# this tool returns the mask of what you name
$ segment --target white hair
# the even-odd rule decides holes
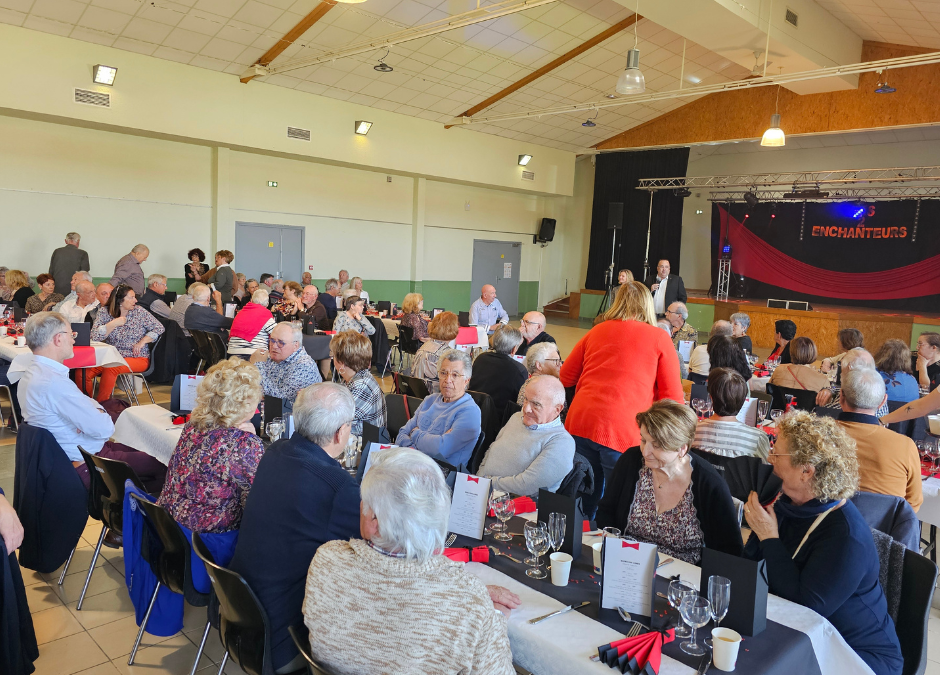
[[[195,282],[189,286],[189,294],[192,296],[193,300],[200,302],[208,299],[211,295],[211,290],[209,286],[200,282]]]
[[[844,373],[849,370],[856,369],[876,369],[874,357],[866,350],[859,348],[847,351],[841,362],[841,371]]]
[[[730,320],[732,324],[736,323],[740,325],[746,332],[749,327],[751,322],[748,314],[744,313],[735,313],[731,315]]]
[[[330,443],[336,433],[343,425],[352,421],[355,416],[355,402],[347,387],[331,382],[325,382],[308,386],[298,392],[293,409],[293,416],[297,431],[304,437],[322,447]]]
[[[62,314],[55,312],[38,312],[27,319],[24,333],[27,346],[32,350],[43,348],[51,342],[55,334],[61,331],[63,327],[71,331],[70,325]]]
[[[279,329],[282,331],[289,328],[291,339],[291,341],[296,342],[302,349],[303,341],[303,337],[302,324],[298,321],[292,321],[290,322],[282,322],[276,325],[272,332]]]
[[[167,279],[166,275],[156,274],[151,274],[147,280],[147,287],[151,286],[155,282],[166,283]]]
[[[552,358],[551,355],[557,351],[557,345],[552,342],[543,342],[530,346],[526,353],[525,362],[525,367],[530,374],[537,372],[537,364],[544,364],[547,359]]]
[[[542,383],[545,386],[549,387],[553,405],[566,404],[566,398],[565,389],[558,378],[550,375],[535,375],[525,382],[526,392],[536,382]]]
[[[68,242],[76,243],[80,243],[81,235],[76,232],[69,232],[64,239]]]
[[[881,374],[871,368],[860,368],[856,367],[842,374],[841,383],[841,390],[848,405],[857,410],[876,410],[882,404],[886,391],[885,384]]]
[[[93,282],[93,278],[89,271],[78,271],[73,274],[73,279],[77,275],[79,275],[81,280],[87,281],[89,282]]]
[[[688,311],[687,307],[684,303],[676,301],[669,307],[673,307],[677,308],[673,311],[681,316],[682,316],[683,320],[687,320],[688,316]]]
[[[672,328],[670,323],[665,319],[661,319],[657,322],[657,326],[665,331],[671,338],[672,332]]]
[[[732,334],[732,324],[725,320],[715,321],[710,332],[709,337],[720,336],[726,336],[730,337]]]
[[[373,513],[379,523],[379,533],[371,540],[375,545],[387,551],[401,553],[408,559],[425,562],[443,547],[448,528],[451,496],[440,468],[430,457],[412,448],[397,448],[378,453],[373,458],[369,472],[365,475],[361,487],[361,498],[364,509]]]
[[[149,249],[146,245],[142,244],[137,244],[132,248],[131,253],[133,254],[137,254],[145,252],[149,253]]]
[[[251,298],[251,302],[262,306],[267,307],[269,303],[269,291],[265,289],[259,288],[253,292]]]
[[[469,382],[472,375],[472,359],[468,353],[457,349],[451,349],[444,352],[438,362],[438,372],[442,368],[445,362],[461,362],[464,367],[464,374]]]

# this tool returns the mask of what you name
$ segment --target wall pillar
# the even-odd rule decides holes
[[[212,228],[211,232],[212,250],[207,256],[208,259],[218,250],[226,249],[235,252],[235,227],[230,211],[230,163],[231,149],[224,147],[214,147],[212,153]]]
[[[425,246],[425,229],[427,182],[427,178],[414,178],[413,201],[411,255],[410,281],[411,291],[417,293],[423,293],[423,286]]]

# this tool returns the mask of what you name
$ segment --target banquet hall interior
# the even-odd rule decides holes
[[[774,385],[798,336],[812,340],[812,356],[798,365],[829,381],[813,390],[832,397],[779,399],[824,418],[844,415],[837,380],[851,371],[835,364],[852,350],[846,331],[860,332],[881,373],[884,351],[899,344],[908,377],[925,373],[910,400],[928,401],[940,378],[940,170],[940,2],[933,0],[276,0],[0,0],[0,269],[8,288],[21,270],[43,313],[53,275],[57,302],[79,294],[72,272],[87,272],[94,287],[134,284],[119,271],[127,261],[140,274],[137,304],[153,289],[168,302],[194,301],[192,250],[219,285],[229,271],[239,295],[222,300],[213,284],[205,307],[232,327],[252,297],[248,282],[288,300],[286,321],[303,288],[313,284],[333,315],[373,328],[370,374],[386,397],[401,397],[423,341],[408,349],[399,311],[418,293],[428,322],[441,311],[459,316],[457,347],[472,356],[499,352],[500,322],[519,328],[526,346],[533,315],[556,346],[571,413],[588,368],[568,382],[571,358],[581,359],[635,282],[673,343],[656,334],[674,369],[677,352],[686,401],[712,398],[708,358],[723,321],[747,331],[752,427],[775,442],[779,422],[753,418],[764,398],[777,410]],[[19,565],[38,655],[5,661],[16,675],[170,675],[248,672],[199,606],[183,602],[182,629],[163,636],[138,631],[147,605],[133,595],[124,549],[106,544],[101,519],[90,515],[69,559],[43,572]],[[924,481],[914,517],[916,554],[934,581],[907,594],[923,605],[916,629],[913,648],[901,637],[905,674],[940,675],[940,600],[934,594],[940,491],[940,418],[925,408],[904,430]],[[235,350],[222,330],[222,353],[207,357],[188,332],[188,310],[132,377],[118,377],[114,394],[128,418],[150,405],[166,416],[172,446],[180,380],[257,349]],[[0,390],[0,490],[21,515],[32,504],[18,477],[24,420],[14,384],[34,357],[15,329],[27,317],[0,296]],[[875,672],[819,613],[788,624],[772,586],[766,622],[795,635],[752,672]],[[603,639],[587,636],[588,652],[578,653],[510,617],[508,641],[518,673],[602,672],[589,650],[628,632],[590,615]],[[304,325],[304,341],[317,336],[316,379],[343,383],[331,326]],[[139,362],[136,351],[109,356],[85,342],[88,358],[72,374]],[[663,651],[662,673],[695,673],[699,661],[679,654],[678,639]],[[55,276],[55,255],[74,246],[88,253],[84,265]],[[0,592],[0,658],[10,647],[11,597]],[[602,528],[586,515],[582,579],[593,585],[588,531]],[[610,387],[628,387],[632,367],[609,360]],[[506,320],[482,320],[491,286]],[[76,308],[97,342],[112,331]],[[601,396],[595,413],[604,425],[618,421]],[[519,539],[491,557],[514,555],[528,554]],[[888,391],[876,417],[899,414]],[[515,583],[551,596],[551,583],[525,581]],[[430,398],[442,391],[435,371],[428,379]],[[608,468],[592,460],[588,469],[609,481]],[[732,492],[740,524],[747,503]],[[630,357],[627,348],[611,343],[607,353]],[[583,599],[561,594],[553,608]],[[361,636],[349,634],[350,660]],[[706,370],[695,370],[696,348]]]

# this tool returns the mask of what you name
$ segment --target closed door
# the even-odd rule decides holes
[[[266,273],[290,280],[301,281],[303,268],[304,228],[300,227],[236,222],[236,246],[234,267],[248,278],[260,279],[261,274]]]
[[[502,306],[510,316],[516,315],[518,311],[519,279],[521,256],[521,243],[484,240],[474,240],[472,274],[471,302],[480,297],[482,285],[490,284],[496,288],[497,296]]]

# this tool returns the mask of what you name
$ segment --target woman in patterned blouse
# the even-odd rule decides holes
[[[364,333],[372,336],[375,332],[375,327],[363,316],[364,306],[364,300],[357,296],[350,296],[344,300],[345,312],[338,312],[332,329],[337,333],[345,331],[353,331],[357,333]]]
[[[425,342],[430,339],[428,332],[428,319],[421,315],[420,313],[423,308],[423,295],[416,293],[409,293],[404,297],[402,308],[403,314],[401,320],[401,325],[411,327],[413,331],[413,338]]]
[[[366,422],[380,428],[386,428],[387,414],[385,398],[378,384],[370,371],[372,356],[372,345],[368,338],[352,331],[345,331],[336,334],[329,343],[335,369],[339,374],[355,400],[355,418],[352,424],[352,435],[362,436],[362,423]]]
[[[277,323],[287,320],[299,320],[299,314],[305,309],[300,299],[304,288],[298,283],[293,281],[289,281],[284,284],[283,298],[275,303],[270,309]]]
[[[239,529],[244,506],[264,449],[250,422],[263,395],[258,368],[235,356],[211,367],[197,389],[195,407],[169,462],[166,483],[158,501],[181,525],[199,533],[221,533]]]
[[[130,286],[122,284],[113,290],[107,305],[99,308],[91,333],[92,339],[103,341],[114,346],[125,360],[130,368],[124,366],[107,368],[103,367],[85,369],[84,391],[91,397],[94,376],[101,374],[97,397],[97,401],[103,401],[111,397],[118,375],[124,373],[138,373],[146,371],[149,365],[150,349],[148,345],[164,334],[165,328],[152,314],[142,307],[137,306],[136,294]]]
[[[636,415],[641,437],[641,445],[625,451],[615,465],[611,480],[598,506],[596,517],[598,527],[614,527],[622,530],[625,537],[656,544],[662,553],[696,565],[701,562],[701,551],[703,547],[741,556],[743,544],[735,508],[727,484],[709,462],[689,452],[695,433],[697,417],[688,407],[667,398],[654,403],[649,409]]]
[[[40,274],[37,278],[37,283],[40,288],[40,292],[31,296],[26,302],[25,309],[28,314],[33,314],[44,311],[48,311],[56,304],[64,299],[64,296],[55,292],[55,280],[50,274]]]

